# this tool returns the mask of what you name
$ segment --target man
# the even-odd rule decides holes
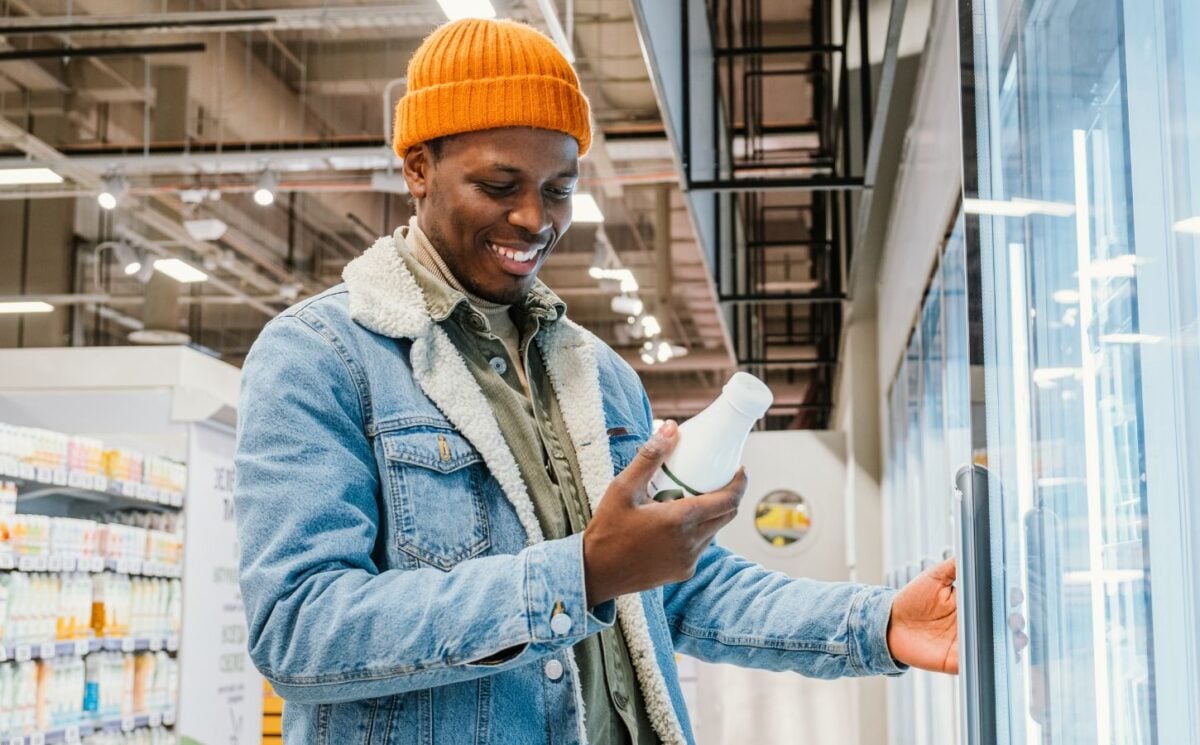
[[[416,218],[347,266],[343,284],[296,306],[268,324],[245,362],[236,501],[242,550],[241,575],[254,662],[287,701],[284,739],[290,743],[592,743],[692,743],[674,662],[676,649],[703,659],[824,677],[899,673],[905,664],[953,672],[957,665],[953,565],[943,565],[901,590],[790,579],[732,555],[711,540],[734,516],[747,482],[742,472],[720,491],[661,505],[644,498],[645,483],[673,446],[678,432],[670,421],[651,436],[650,406],[636,375],[609,347],[564,317],[565,306],[535,276],[568,226],[579,161],[590,145],[589,108],[572,69],[549,40],[529,27],[509,22],[470,20],[447,24],[428,37],[410,62],[407,93],[399,104],[394,144],[416,204]]]

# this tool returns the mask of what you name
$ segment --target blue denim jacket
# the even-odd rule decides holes
[[[443,745],[586,743],[581,694],[571,646],[617,621],[624,633],[651,721],[664,744],[694,743],[673,660],[676,650],[701,659],[826,678],[898,672],[884,641],[893,593],[885,588],[794,579],[764,569],[714,544],[704,553],[691,580],[587,608],[581,535],[545,542],[518,468],[482,393],[445,333],[428,318],[420,291],[388,236],[346,267],[344,283],[290,309],[266,325],[245,363],[237,455],[236,508],[241,549],[241,581],[253,661],[285,700],[284,737],[287,743]],[[611,348],[565,318],[537,336],[578,457],[585,490],[593,505],[651,432],[651,410],[637,376]]]

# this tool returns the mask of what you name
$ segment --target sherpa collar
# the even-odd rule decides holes
[[[430,317],[423,294],[396,245],[406,237],[400,230],[395,236],[382,237],[360,257],[350,262],[343,272],[352,319],[371,331],[394,338],[411,339],[410,360],[415,381],[458,431],[475,447],[518,515],[529,545],[544,540],[534,508],[514,457],[502,435],[493,410],[449,336]],[[613,477],[597,357],[598,339],[567,318],[560,318],[536,337],[572,442],[576,448],[583,487],[594,509]],[[687,741],[670,698],[670,692],[658,662],[642,596],[631,595],[618,598],[618,619],[624,634],[651,722],[664,745],[686,745]],[[586,743],[580,676],[572,654],[571,660],[577,708],[580,741]]]

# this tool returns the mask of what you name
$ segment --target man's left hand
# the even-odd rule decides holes
[[[917,668],[937,672],[958,674],[958,645],[956,592],[953,585],[956,572],[955,559],[949,559],[926,570],[902,588],[894,599],[887,634],[887,644],[894,660]]]

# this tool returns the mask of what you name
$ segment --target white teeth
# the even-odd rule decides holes
[[[524,263],[533,260],[537,255],[539,251],[538,249],[531,250],[526,252],[519,252],[514,249],[489,243],[489,248],[496,253],[517,262]]]

